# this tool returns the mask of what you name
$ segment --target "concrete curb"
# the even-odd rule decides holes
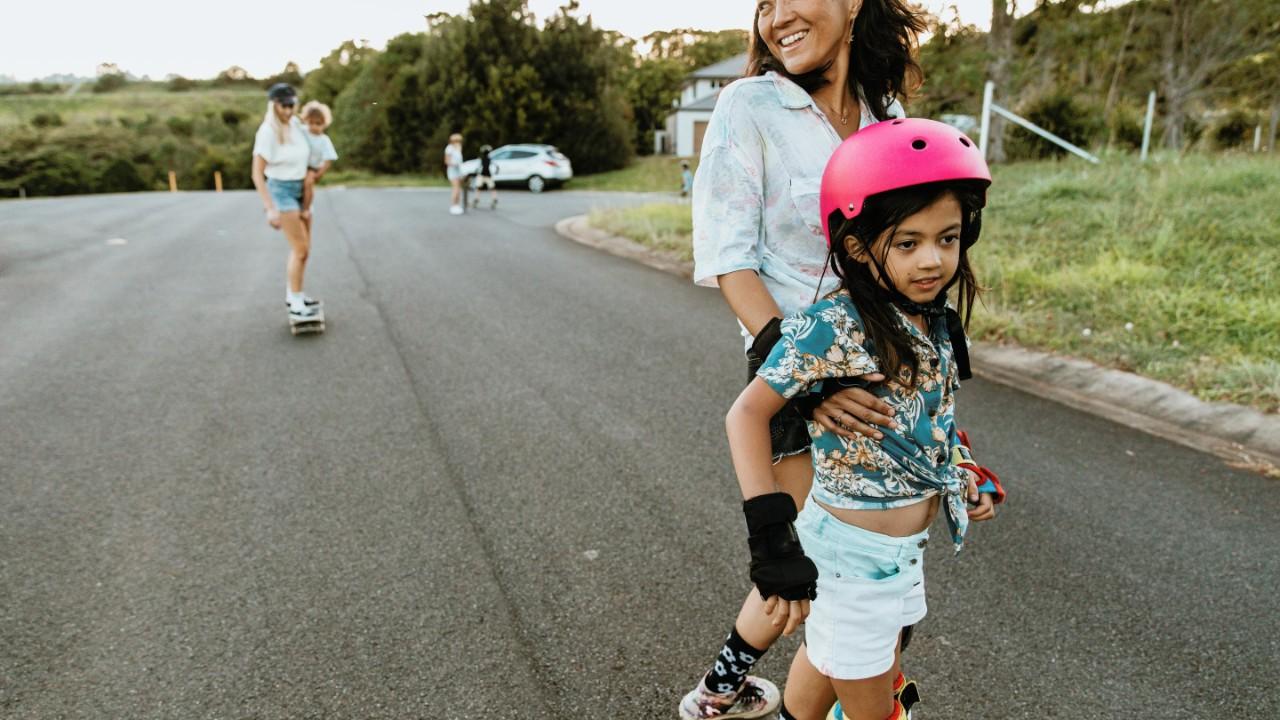
[[[1090,362],[1012,346],[976,343],[972,351],[975,373],[985,378],[1225,459],[1230,465],[1280,478],[1280,416],[1268,415],[1237,404],[1206,402],[1170,385],[1128,372],[1102,367]],[[692,278],[693,264],[590,226],[585,214],[563,219],[555,225],[556,232],[569,239],[680,276]]]

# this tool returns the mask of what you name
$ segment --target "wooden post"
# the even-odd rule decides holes
[[[176,173],[173,171],[169,171],[168,175],[169,185],[170,192],[176,192],[177,188]]]
[[[223,192],[223,186],[222,175],[220,171],[214,171],[215,191],[219,193]]]

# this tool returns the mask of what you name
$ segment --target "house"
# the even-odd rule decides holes
[[[702,139],[719,95],[721,88],[744,75],[747,67],[747,52],[695,71],[686,78],[680,97],[666,121],[666,129],[656,141],[659,152],[688,157],[698,155],[701,150]]]

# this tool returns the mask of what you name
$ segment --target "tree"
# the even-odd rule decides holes
[[[237,66],[232,66],[218,74],[213,83],[218,86],[225,86],[229,85],[251,83],[255,82],[251,75],[243,67]]]
[[[1165,112],[1165,146],[1180,151],[1185,143],[1185,125],[1192,103],[1202,98],[1211,79],[1234,63],[1265,49],[1267,2],[1237,0],[1162,0],[1154,17],[1155,29],[1160,38],[1160,79]]]
[[[298,65],[294,61],[289,61],[281,72],[262,80],[260,84],[265,89],[270,87],[278,83],[286,83],[299,89],[303,84],[304,78]]]
[[[363,68],[365,64],[378,55],[378,51],[370,47],[366,41],[347,40],[321,59],[319,67],[307,74],[303,87],[304,96],[332,106],[341,92],[353,81]]]
[[[1002,94],[1012,94],[1010,66],[1013,60],[1013,15],[1016,10],[1016,0],[992,0],[992,13],[991,28],[988,38],[988,49],[990,56],[988,67],[988,78]],[[992,163],[1004,162],[1006,158],[1004,147],[1004,119],[993,114],[990,120],[987,154]]]

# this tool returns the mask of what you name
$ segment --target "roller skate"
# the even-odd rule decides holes
[[[747,676],[742,688],[735,694],[721,695],[710,692],[705,685],[705,678],[699,681],[696,688],[683,697],[680,707],[680,720],[746,720],[763,717],[777,711],[781,698],[778,688],[770,681],[754,676]]]

